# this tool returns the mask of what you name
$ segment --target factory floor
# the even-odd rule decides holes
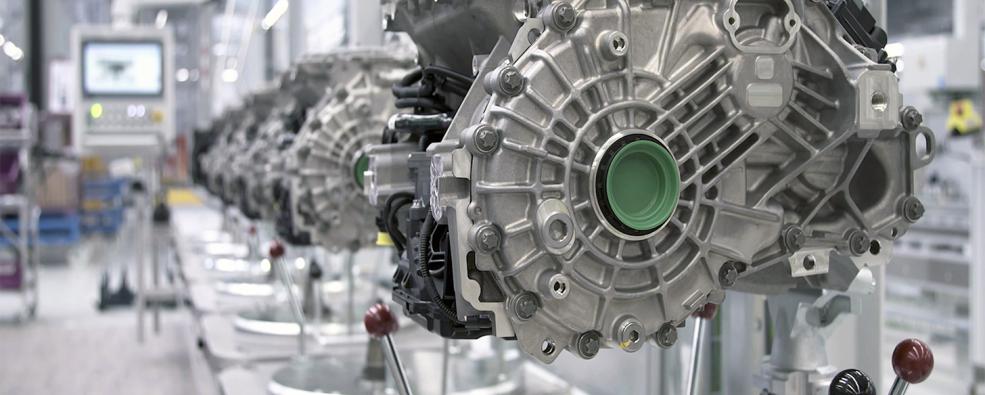
[[[137,342],[136,315],[131,307],[103,312],[97,311],[98,287],[104,268],[133,261],[132,243],[123,236],[117,240],[91,239],[68,251],[63,261],[43,264],[40,273],[40,302],[35,320],[16,320],[15,315],[20,307],[18,299],[13,295],[0,295],[0,369],[0,394],[197,394],[191,369],[189,346],[193,341],[188,313],[180,311],[165,312],[162,316],[160,335],[149,334],[143,343]]]
[[[135,261],[133,230],[125,228],[117,239],[93,238],[67,252],[61,261],[42,265],[40,276],[40,304],[35,320],[16,321],[12,319],[20,307],[16,297],[0,294],[0,381],[0,394],[133,394],[162,395],[212,393],[215,387],[201,377],[209,374],[200,364],[201,353],[193,347],[196,342],[193,319],[186,310],[167,311],[162,315],[160,334],[154,335],[149,328],[143,344],[137,340],[136,315],[131,307],[103,312],[97,311],[98,285],[106,269],[131,264]],[[963,395],[969,392],[963,359],[957,357],[963,344],[939,341],[934,344],[939,368],[928,382],[911,388],[910,395],[950,394]],[[887,329],[882,350],[888,353],[898,340],[911,336],[929,339],[930,334]],[[883,388],[887,388],[893,373],[883,371]],[[622,360],[622,354],[606,354],[614,360]],[[690,343],[683,341],[682,348]]]

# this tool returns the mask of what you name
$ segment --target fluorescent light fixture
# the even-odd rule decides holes
[[[6,43],[6,38],[1,34],[0,35],[0,46],[4,45],[5,41]]]
[[[289,8],[289,0],[278,0],[264,17],[261,22],[261,28],[264,30],[270,30],[283,16]]]
[[[155,27],[159,29],[163,29],[167,24],[169,15],[167,10],[159,10],[156,15],[155,22]]]
[[[7,40],[3,47],[3,52],[14,61],[18,61],[22,59],[24,55],[23,51],[12,42]]]
[[[223,70],[221,74],[223,81],[228,83],[232,83],[237,81],[239,77],[239,72],[234,68],[228,68]]]

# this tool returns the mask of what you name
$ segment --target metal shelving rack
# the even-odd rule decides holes
[[[19,128],[13,128],[8,125],[0,125],[0,150],[17,150],[19,163],[23,172],[20,178],[20,187],[18,193],[0,195],[0,218],[16,216],[16,226],[10,226],[7,221],[0,221],[0,238],[5,239],[4,247],[13,247],[17,253],[17,260],[15,264],[20,266],[20,281],[18,286],[2,291],[18,293],[22,299],[24,307],[24,315],[28,318],[34,318],[38,303],[38,269],[40,265],[39,242],[39,232],[40,210],[36,203],[36,182],[33,172],[32,151],[37,123],[33,107],[29,104],[24,104]]]

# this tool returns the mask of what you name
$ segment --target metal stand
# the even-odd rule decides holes
[[[143,342],[144,338],[146,313],[149,306],[152,310],[153,327],[155,335],[160,332],[160,320],[161,310],[166,303],[176,303],[177,293],[175,289],[162,285],[161,272],[161,263],[159,258],[160,248],[158,241],[154,236],[155,230],[152,213],[154,205],[154,198],[160,189],[159,170],[158,166],[154,166],[144,172],[145,190],[143,194],[137,194],[135,201],[136,213],[136,234],[137,242],[135,247],[136,253],[136,287],[137,335],[138,342]],[[150,254],[151,288],[147,289],[147,260]],[[163,230],[167,235],[171,228],[168,223]],[[155,160],[148,163],[157,163]],[[149,246],[149,255],[147,250]]]
[[[298,356],[303,357],[307,355],[306,339],[307,335],[306,324],[306,319],[300,298],[293,285],[295,283],[292,276],[290,268],[287,267],[288,263],[283,258],[283,249],[281,246],[280,251],[276,251],[276,245],[271,247],[271,254],[272,264],[275,269],[279,271],[279,276],[286,291],[291,308],[292,313],[299,328],[298,337]]]
[[[974,393],[985,394],[985,154],[980,154],[972,157],[972,165],[973,189],[970,195],[971,217],[971,230],[970,237],[971,241],[972,257],[970,268],[971,275],[970,284],[970,315],[971,327],[970,334],[973,386]]]
[[[839,317],[858,310],[854,306],[857,302],[847,295],[833,292],[823,293],[818,292],[796,292],[768,297],[767,301],[773,324],[774,332],[771,354],[765,362],[761,377],[763,394],[778,395],[799,395],[824,393],[837,371],[828,361],[825,345]]]
[[[17,216],[17,228],[9,227],[4,221],[0,221],[0,235],[17,251],[17,260],[14,264],[20,272],[20,281],[14,291],[20,294],[24,305],[24,317],[33,318],[36,314],[38,299],[38,270],[40,265],[39,244],[39,231],[40,209],[36,206],[35,176],[29,172],[33,169],[31,152],[34,140],[35,121],[33,109],[29,105],[25,109],[21,129],[0,129],[0,149],[13,151],[17,150],[19,163],[23,170],[19,193],[0,196],[0,217]]]
[[[692,345],[692,352],[689,371],[687,376],[687,383],[686,390],[688,395],[698,395],[701,387],[702,371],[704,349],[708,342],[709,326],[714,319],[717,311],[717,305],[709,304],[693,314],[695,324]]]

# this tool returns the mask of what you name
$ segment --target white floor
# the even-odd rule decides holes
[[[132,252],[118,246],[132,245],[128,240],[90,240],[70,252],[69,263],[44,264],[40,273],[40,303],[36,320],[20,322],[10,320],[19,308],[19,300],[11,295],[0,295],[0,375],[0,394],[196,394],[189,361],[189,345],[193,340],[187,311],[170,312],[163,315],[161,335],[148,335],[143,344],[138,343],[136,333],[136,314],[129,308],[102,313],[96,310],[99,282],[105,265],[129,262]]]

